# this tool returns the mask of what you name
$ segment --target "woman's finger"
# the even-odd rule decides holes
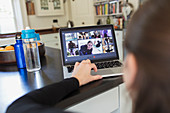
[[[80,63],[78,62],[76,62],[74,66],[74,69],[78,67],[76,66],[79,66]]]
[[[92,67],[90,68],[93,68],[95,72],[97,72],[97,68],[95,64],[93,62],[90,66]]]
[[[82,63],[86,63],[86,60],[82,60],[81,64]]]
[[[91,62],[88,58],[86,61],[86,63],[92,64],[91,63]]]

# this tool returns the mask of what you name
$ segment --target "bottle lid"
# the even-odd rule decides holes
[[[22,39],[21,36],[17,36],[22,34],[20,33],[16,33],[15,36],[16,41],[17,40],[21,40]]]
[[[28,27],[27,26],[25,30],[22,30],[22,34],[21,35],[22,39],[26,39],[37,38],[35,39],[40,40],[39,34],[34,31],[36,30],[32,29],[31,29]]]

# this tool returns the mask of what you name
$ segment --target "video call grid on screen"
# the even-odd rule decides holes
[[[81,61],[85,59],[89,59],[93,61],[109,60],[119,59],[116,42],[115,37],[114,30],[112,25],[105,25],[101,26],[92,26],[75,28],[71,28],[61,29],[60,31],[62,46],[62,52],[64,53],[63,60],[64,58],[64,63],[65,65],[69,64],[73,64],[78,61]]]

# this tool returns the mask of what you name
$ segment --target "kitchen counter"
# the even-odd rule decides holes
[[[35,89],[37,89],[50,84],[63,80],[62,64],[60,55],[60,51],[61,50],[52,48],[46,47],[46,53],[44,57],[41,57],[41,62],[42,68],[40,71],[34,72],[27,72],[26,70],[22,69],[23,70],[18,70],[16,64],[6,65],[0,65],[0,113],[6,112],[5,111],[8,105],[18,98],[27,93]],[[63,109],[65,109],[71,106],[97,95],[115,87],[116,87],[123,82],[121,75],[116,77],[104,78],[104,79],[92,82],[84,86],[83,86],[78,90],[72,93],[58,104],[56,104],[56,107]]]

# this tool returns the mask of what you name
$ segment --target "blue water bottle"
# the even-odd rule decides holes
[[[22,38],[17,36],[20,34],[18,33],[16,33],[16,37],[14,38],[16,38],[16,42],[14,46],[15,51],[15,55],[18,69],[19,68],[26,68],[26,64],[24,54],[23,46],[22,42]]]

